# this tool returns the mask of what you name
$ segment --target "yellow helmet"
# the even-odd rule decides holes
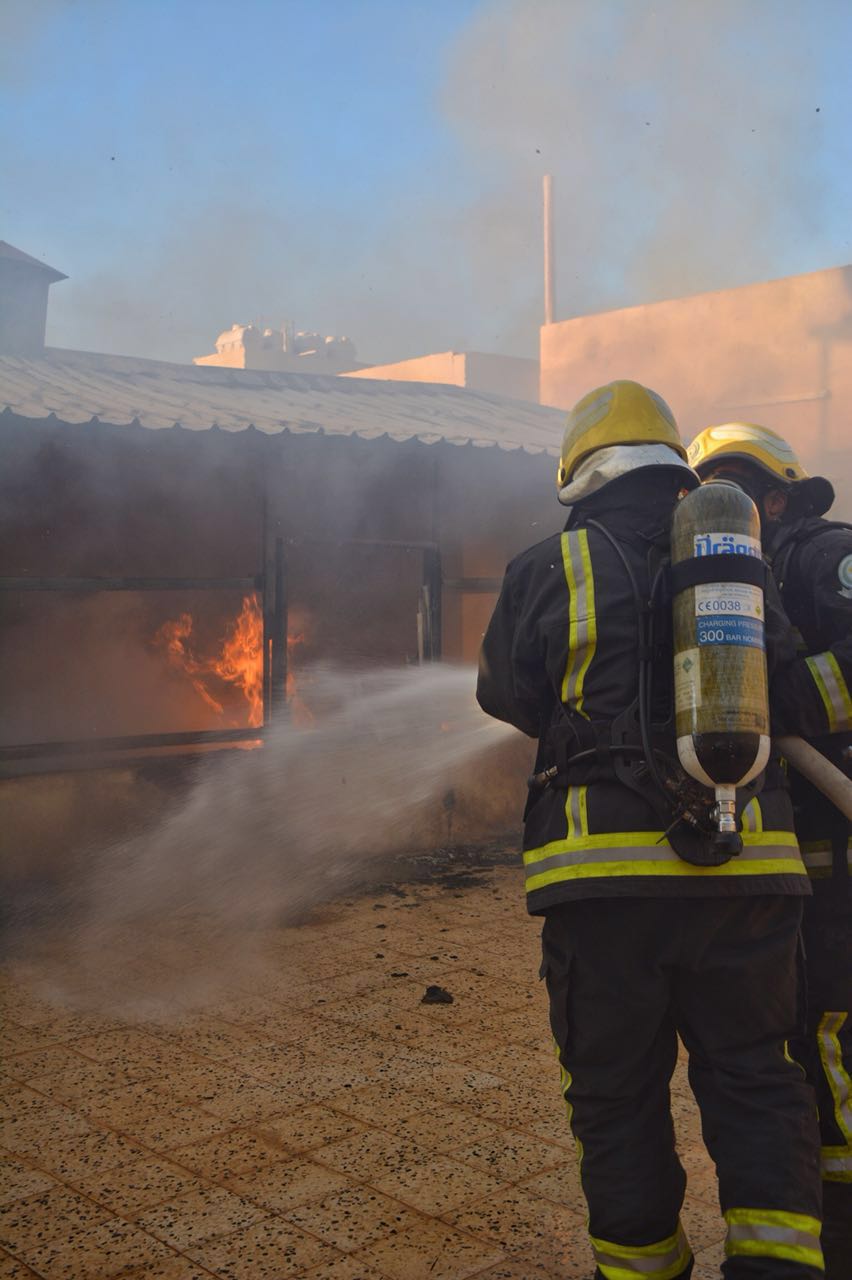
[[[780,435],[768,428],[754,424],[735,422],[708,427],[697,435],[688,448],[688,462],[699,474],[728,459],[735,459],[753,464],[785,487],[810,478],[791,447]]]
[[[664,400],[653,391],[634,381],[620,380],[595,389],[583,397],[569,413],[563,440],[556,483],[560,489],[566,485],[582,459],[596,450],[619,444],[639,444],[656,443],[668,445],[685,461],[687,456],[673,414]]]

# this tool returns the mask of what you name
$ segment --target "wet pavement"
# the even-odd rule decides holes
[[[210,1280],[282,1280],[286,1277],[339,1280],[589,1280],[593,1273],[574,1148],[559,1091],[543,987],[537,982],[539,923],[525,916],[520,870],[491,864],[472,874],[394,885],[324,907],[304,923],[252,934],[250,951],[264,963],[222,978],[204,1010],[165,1022],[55,1004],[48,989],[11,958],[1,981],[0,1280]],[[718,1278],[723,1234],[712,1167],[701,1145],[697,1115],[680,1063],[672,1086],[680,1155],[690,1179],[683,1221],[697,1258],[694,1280]],[[452,1003],[422,1003],[429,985],[452,994]]]

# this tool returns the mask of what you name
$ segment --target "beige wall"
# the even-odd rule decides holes
[[[467,354],[467,380],[465,385],[472,389],[537,403],[539,398],[539,365],[535,360],[518,357],[472,352]]]
[[[383,365],[372,366],[342,375],[348,377],[359,377],[383,380],[411,381],[433,383],[443,383],[458,386],[465,386],[465,353],[448,351]]]
[[[743,419],[764,424],[787,436],[808,468],[830,475],[839,491],[837,514],[852,515],[852,267],[842,267],[723,291],[582,317],[541,328],[541,403],[568,408],[590,388],[616,378],[633,378],[654,388],[671,404],[686,440],[709,423]]]
[[[347,373],[342,376],[448,384],[532,402],[538,402],[538,365],[535,360],[484,353],[446,351],[384,365],[374,366]]]

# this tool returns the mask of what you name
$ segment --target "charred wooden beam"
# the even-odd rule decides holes
[[[425,656],[428,661],[440,661],[442,654],[442,593],[443,585],[440,550],[429,548],[423,550],[423,581],[425,600],[428,612],[428,648]]]
[[[78,755],[54,756],[4,761],[0,760],[0,780],[5,780],[62,773],[103,772],[130,768],[169,767],[170,762],[174,765],[182,765],[190,760],[195,761],[224,752],[229,753],[239,749],[239,743],[208,743],[182,746],[131,749],[125,752],[97,752]]]
[[[286,703],[286,692],[288,657],[287,641],[288,623],[288,606],[286,564],[284,556],[284,545],[282,537],[276,537],[275,542],[274,565],[274,595],[271,646],[271,673],[270,710],[273,718]]]
[[[263,727],[253,728],[131,735],[109,738],[99,738],[6,745],[0,746],[0,761],[31,759],[42,757],[74,756],[89,753],[114,752],[144,748],[169,747],[213,743],[236,743],[260,739],[263,735]]]
[[[253,591],[262,589],[262,575],[249,577],[225,578],[153,578],[131,577],[96,578],[70,578],[0,577],[0,591],[56,591],[79,592],[120,591],[177,591],[214,590]]]
[[[378,539],[337,539],[304,537],[294,536],[286,539],[287,545],[292,546],[360,547],[367,548],[380,548],[406,550],[422,552],[439,551],[438,545],[430,541],[401,541]]]
[[[443,578],[442,583],[444,589],[469,593],[499,593],[503,579],[496,577],[471,577],[467,578]]]

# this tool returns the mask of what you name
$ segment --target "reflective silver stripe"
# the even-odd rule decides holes
[[[555,868],[607,862],[646,862],[679,864],[682,860],[670,845],[615,845],[607,847],[587,847],[569,851],[562,851],[547,855],[536,861],[526,862],[526,875],[532,876]],[[745,846],[738,857],[737,861],[762,860],[772,856],[766,845]],[[797,857],[795,847],[785,848],[785,856]]]
[[[728,1226],[728,1239],[731,1243],[748,1240],[783,1244],[808,1248],[819,1248],[819,1236],[792,1228],[778,1225],[735,1223]]]
[[[568,814],[568,835],[573,836],[584,832],[583,819],[583,812],[581,804],[581,787],[571,786],[568,790],[567,810]]]
[[[757,797],[753,797],[745,807],[742,813],[742,832],[752,834],[762,833],[763,829],[763,817]]]
[[[590,429],[601,422],[608,414],[613,398],[614,393],[610,388],[606,388],[579,413],[572,412],[571,416],[574,428],[577,433]]]
[[[830,652],[809,656],[806,661],[825,705],[828,716],[830,733],[852,728],[852,702],[848,688],[835,658]]]
[[[833,857],[831,849],[824,849],[808,850],[802,846],[802,857],[805,864],[808,868],[832,867]]]
[[[781,1258],[822,1269],[823,1262],[820,1244],[821,1221],[808,1215],[780,1210],[737,1208],[726,1210],[724,1215],[727,1225],[726,1256],[748,1256]]]
[[[852,1083],[844,1067],[841,1048],[838,1036],[848,1016],[846,1012],[826,1012],[820,1021],[817,1033],[823,1067],[829,1082],[835,1105],[835,1115],[838,1125],[847,1141],[852,1142]]]
[[[852,1180],[852,1148],[823,1148],[821,1154],[821,1165],[823,1177],[829,1180],[834,1176],[838,1176],[838,1180]]]
[[[678,1266],[678,1271],[682,1270],[688,1260],[682,1260],[680,1252],[674,1251],[660,1258],[637,1257],[630,1259],[618,1257],[593,1249],[595,1262],[608,1280],[612,1270],[619,1278],[626,1274],[641,1276],[650,1276],[659,1277],[660,1273],[674,1266]]]
[[[808,870],[816,873],[823,872],[831,874],[833,867],[833,852],[828,842],[801,843],[802,858]],[[852,872],[852,844],[848,844],[846,852],[847,865]]]
[[[667,1239],[648,1246],[631,1246],[621,1245],[591,1237],[595,1262],[607,1280],[621,1280],[625,1277],[652,1277],[656,1280],[670,1280],[681,1273],[693,1256],[682,1227],[679,1223],[676,1233]]]

